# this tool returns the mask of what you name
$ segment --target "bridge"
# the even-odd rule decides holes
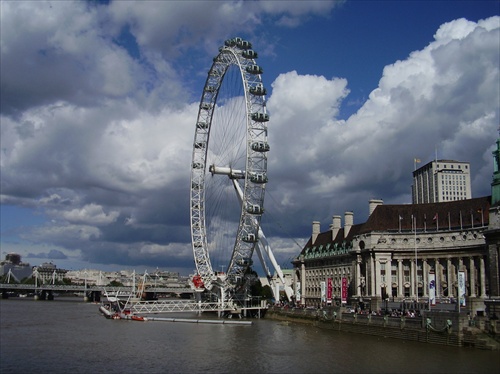
[[[50,299],[53,299],[54,294],[59,293],[72,292],[77,293],[96,301],[100,301],[100,296],[105,293],[111,294],[130,295],[138,292],[137,288],[129,286],[122,286],[84,285],[75,285],[71,284],[65,285],[43,284],[36,285],[32,284],[20,284],[2,283],[0,285],[0,289],[3,298],[9,297],[8,294],[12,292],[32,292],[36,295],[42,295]],[[177,295],[186,294],[193,295],[193,290],[188,287],[150,287],[140,291],[146,293],[146,297],[155,294],[175,294]]]

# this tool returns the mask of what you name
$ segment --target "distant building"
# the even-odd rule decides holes
[[[272,288],[274,284],[275,289],[273,289],[273,293],[276,295],[280,294],[285,296],[286,292],[285,291],[285,287],[293,288],[294,270],[292,269],[280,269],[283,275],[284,285],[281,281],[277,273],[275,272],[270,281],[267,277],[259,277],[262,286],[268,286]]]
[[[450,160],[436,160],[426,164],[413,172],[412,201],[413,204],[429,203],[443,202],[470,199],[472,195],[471,188],[470,164],[467,162],[461,162]]]
[[[0,276],[6,275],[10,272],[11,275],[15,278],[14,280],[18,282],[25,278],[30,277],[32,273],[32,269],[29,263],[25,263],[21,262],[21,256],[16,253],[10,253],[6,255],[5,260],[0,262]]]
[[[51,262],[47,263],[47,262],[37,266],[33,267],[33,274],[35,274],[38,279],[38,281],[44,284],[55,284],[55,282],[62,282],[65,277],[67,270],[57,268],[57,266]]]
[[[189,278],[180,276],[179,273],[166,271],[160,271],[158,270],[150,274],[146,272],[146,275],[133,271],[127,270],[108,272],[92,269],[86,269],[82,270],[73,270],[67,272],[66,277],[72,282],[76,284],[85,284],[90,285],[105,286],[113,282],[121,283],[125,286],[141,285],[145,278],[147,286],[168,287],[186,287]]]

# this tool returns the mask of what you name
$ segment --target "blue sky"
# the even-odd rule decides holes
[[[272,218],[262,223],[279,263],[285,268],[310,236],[312,220],[320,220],[325,231],[333,215],[352,209],[356,224],[367,218],[369,198],[382,198],[386,204],[410,203],[413,158],[431,161],[438,149],[438,157],[471,162],[473,197],[489,195],[493,166],[491,152],[498,134],[499,118],[500,3],[496,1],[271,1],[58,2],[1,1],[1,257],[15,251],[33,265],[49,260],[66,269],[93,268],[107,270],[157,268],[191,274],[194,268],[189,235],[189,162],[199,99],[212,59],[226,38],[240,36],[252,42],[264,69],[263,80],[268,90],[268,108],[271,114],[269,172],[273,182],[267,186],[266,209]]]

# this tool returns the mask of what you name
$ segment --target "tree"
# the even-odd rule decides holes
[[[112,281],[106,286],[111,287],[121,287],[125,286],[120,282],[115,280]]]

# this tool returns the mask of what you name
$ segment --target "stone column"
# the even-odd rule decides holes
[[[381,278],[380,263],[378,259],[374,259],[375,265],[375,291],[374,295],[379,296],[381,296]]]
[[[402,259],[398,259],[398,297],[403,298],[404,296],[404,287],[403,268],[403,261]]]
[[[370,296],[375,296],[375,261],[373,257],[374,256],[370,256],[370,260],[371,266],[370,265],[371,270],[370,279]]]
[[[456,273],[457,287],[456,285],[457,298],[459,297],[458,284],[458,272],[463,270],[463,261],[462,257],[459,257],[458,259],[458,263],[457,268],[455,272]],[[467,291],[465,291],[466,295],[467,297]]]
[[[416,287],[417,285],[415,284],[416,278],[416,265],[414,260],[410,260],[411,265],[410,270],[410,286],[411,284],[410,291],[410,297],[414,298],[415,296],[416,298]]]
[[[451,297],[455,294],[453,284],[452,286],[452,282],[451,275],[452,275],[451,268],[451,259],[448,258],[447,261],[447,278],[448,292],[448,296]]]
[[[356,289],[355,292],[355,296],[357,297],[361,296],[361,263],[360,265],[361,260],[358,255],[356,260],[356,264],[355,285]]]
[[[423,283],[423,295],[424,297],[428,297],[428,286],[429,279],[428,281],[429,266],[426,259],[422,261]]]
[[[485,265],[483,256],[480,256],[480,260],[479,258],[480,264],[480,297],[485,298],[486,296],[486,290],[485,283],[486,279],[485,274]]]
[[[435,287],[436,299],[440,297],[441,295],[441,277],[440,279],[442,272],[440,266],[441,268],[441,266],[438,258],[435,258],[435,270],[434,268],[435,274]]]
[[[304,305],[305,305],[305,298],[306,280],[306,274],[305,263],[302,257],[301,262],[301,304]]]
[[[293,269],[293,277],[292,281],[294,293],[293,295],[294,297],[295,298],[297,294],[296,289],[297,291],[297,272],[298,270],[295,266]],[[299,300],[295,300],[296,303],[300,302]]]
[[[476,274],[474,258],[472,255],[469,259],[469,281],[470,293],[470,297],[476,297]]]

